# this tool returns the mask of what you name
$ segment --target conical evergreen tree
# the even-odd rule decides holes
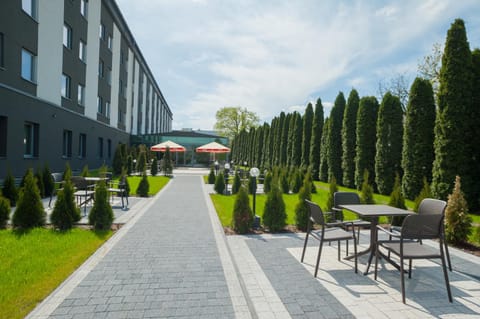
[[[312,132],[313,116],[314,116],[312,104],[308,103],[307,107],[306,107],[304,116],[303,117],[303,122],[302,145],[302,151],[301,164],[303,168],[308,168],[310,164],[310,152]]]
[[[288,145],[288,141],[289,127],[291,122],[291,118],[292,116],[290,113],[286,115],[283,125],[280,149],[280,165],[283,166],[287,165],[287,157],[288,152],[287,151]]]
[[[339,92],[337,96],[330,114],[330,123],[328,139],[328,152],[327,156],[328,166],[328,174],[330,180],[334,176],[338,183],[342,183],[342,170],[341,166],[342,160],[342,142],[341,135],[343,116],[346,102],[343,93]]]
[[[74,193],[74,187],[71,181],[71,171],[69,165],[67,164],[65,172],[65,179],[61,190],[58,192],[56,201],[50,219],[53,225],[57,228],[61,230],[67,230],[72,228],[74,223],[79,221],[81,219],[80,210],[77,206],[75,202]]]
[[[95,188],[95,199],[94,204],[88,216],[89,224],[93,226],[96,230],[106,230],[110,229],[114,219],[113,210],[109,203],[108,199],[108,195],[106,186],[105,181],[100,181]]]
[[[360,189],[363,182],[364,171],[374,172],[376,141],[376,128],[373,123],[377,123],[377,115],[379,106],[376,98],[372,96],[370,97],[363,97],[360,99],[359,108],[357,116],[356,143],[357,141],[355,163],[355,184],[358,190]],[[373,174],[369,174],[369,184],[373,184],[374,178]]]
[[[471,119],[472,91],[473,76],[472,57],[463,20],[457,18],[448,31],[440,72],[440,83],[438,97],[438,109],[435,126],[435,159],[433,165],[432,193],[435,198],[446,199],[448,194],[452,191],[453,182],[456,175],[461,175],[467,199],[470,192],[471,182],[470,178],[471,154],[468,154],[470,141],[466,139],[471,126],[470,121],[479,119]],[[478,144],[478,136],[474,142]]]
[[[280,190],[278,180],[278,176],[275,176],[272,182],[272,189],[268,194],[265,203],[263,215],[263,221],[264,225],[268,228],[270,232],[277,232],[281,230],[285,227],[287,218],[285,204],[282,194]]]
[[[401,174],[402,137],[403,135],[403,114],[401,106],[400,99],[388,92],[384,96],[378,113],[377,126],[377,138],[375,162],[375,179],[378,189],[381,194],[388,194],[392,192],[395,179],[395,174]]]
[[[27,229],[44,225],[46,220],[46,214],[42,204],[39,192],[32,170],[28,168],[24,181],[24,186],[21,190],[17,205],[13,215],[12,222],[13,226],[15,227]]]
[[[0,196],[0,229],[2,229],[6,228],[9,217],[11,210],[10,201],[6,198],[2,196]]]
[[[242,185],[241,182],[240,176],[238,172],[239,171],[235,171],[234,178],[232,186],[232,194],[234,194],[238,193],[239,190]],[[214,174],[213,177],[214,178],[215,178]],[[212,185],[214,183],[213,181]]]
[[[417,196],[422,188],[423,184],[423,178],[431,181],[432,164],[434,159],[434,150],[433,146],[434,140],[435,110],[435,105],[432,85],[427,79],[416,78],[411,87],[410,91],[409,100],[406,111],[405,128],[403,138],[402,167],[404,174],[402,180],[402,190],[406,197],[411,200]]]
[[[252,210],[250,206],[248,194],[247,190],[242,186],[240,188],[236,197],[234,205],[232,225],[234,229],[234,231],[240,234],[245,234],[251,229],[253,221],[253,214]]]
[[[374,193],[373,188],[369,181],[370,179],[368,170],[364,170],[362,181],[360,197],[362,203],[365,204],[375,204],[375,199],[374,201],[373,195]]]
[[[172,163],[171,154],[169,147],[167,147],[163,157],[162,166],[162,171],[164,172],[164,176],[170,176],[172,173],[173,167]]]
[[[344,114],[341,134],[342,138],[342,158],[343,180],[343,185],[350,188],[355,188],[355,164],[356,142],[356,124],[359,105],[359,97],[358,92],[353,88],[349,95]]]
[[[312,125],[312,133],[310,151],[310,165],[312,169],[312,178],[315,180],[319,180],[320,155],[322,136],[324,121],[324,112],[322,103],[320,98],[318,98],[315,107],[314,117]]]
[[[453,243],[458,244],[466,241],[471,232],[471,218],[468,213],[468,205],[461,189],[461,181],[459,176],[456,176],[453,192],[448,197],[448,202],[445,211],[445,236],[447,241]]]
[[[295,208],[295,216],[296,226],[299,230],[304,231],[308,228],[307,227],[309,216],[309,210],[307,204],[304,200],[311,200],[311,179],[310,172],[307,172],[304,177],[303,184],[299,192],[299,200]]]
[[[43,182],[44,187],[45,197],[49,197],[53,191],[55,186],[48,163],[45,163],[42,174]]]
[[[470,120],[471,127],[469,131],[472,134],[464,139],[469,142],[471,158],[471,166],[469,171],[472,183],[471,190],[469,196],[469,206],[472,211],[480,211],[480,144],[477,139],[480,135],[480,125],[478,125],[478,120],[480,117],[480,49],[476,48],[472,53],[473,75],[472,94],[472,112],[470,116],[471,122]]]
[[[303,125],[302,119],[299,113],[297,111],[294,116],[295,118],[295,122],[293,134],[292,149],[292,155],[291,153],[292,160],[291,165],[299,167],[301,164],[302,137]]]
[[[391,192],[389,201],[388,205],[394,207],[402,209],[407,209],[406,205],[405,204],[405,199],[402,193],[401,187],[400,178],[398,174],[396,174],[396,175],[392,192]],[[394,218],[393,216],[391,223],[392,225],[401,226],[403,222],[404,218],[404,217],[395,216]]]
[[[426,198],[431,198],[431,192],[429,183],[428,183],[426,178],[424,178],[423,181],[423,187],[420,192],[418,196],[416,197],[414,201],[415,203],[413,211],[418,212],[421,201]]]
[[[18,191],[15,184],[15,180],[10,170],[8,170],[7,174],[3,183],[2,191],[2,195],[9,200],[10,204],[11,207],[15,207],[18,199]]]
[[[324,123],[321,141],[320,150],[320,155],[319,176],[319,180],[325,182],[329,181],[328,180],[328,149],[329,147],[328,140],[330,124],[330,120],[327,116]]]

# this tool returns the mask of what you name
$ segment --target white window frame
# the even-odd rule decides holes
[[[37,20],[38,7],[37,0],[22,0],[22,10],[28,15],[34,19]]]
[[[102,114],[103,114],[103,98],[99,96],[97,96],[97,113]]]
[[[66,74],[62,73],[61,80],[61,95],[63,98],[70,99],[71,97],[71,77]]]
[[[21,74],[22,78],[31,82],[35,83],[36,81],[36,56],[32,53],[26,49],[22,48],[21,55]],[[29,65],[25,65],[28,61]]]
[[[79,139],[78,154],[78,158],[85,158],[86,156],[86,147],[87,139],[86,134],[82,133],[80,134],[79,135]]]
[[[85,86],[81,84],[78,84],[77,93],[77,101],[78,105],[84,106],[85,104]]]
[[[82,16],[86,19],[88,18],[88,0],[81,0],[80,5],[80,12]]]
[[[73,135],[71,130],[64,130],[63,133],[62,155],[65,158],[71,158],[72,156],[72,137]]]
[[[71,49],[72,49],[72,27],[65,23],[64,22],[63,33],[63,44],[66,48]]]
[[[39,138],[37,135],[39,131],[39,129],[38,124],[30,122],[25,122],[24,125],[24,157],[27,158],[31,158],[38,157],[38,146]]]
[[[110,103],[111,102],[107,101],[105,103],[105,116],[108,118],[110,118]]]
[[[87,43],[82,40],[80,40],[79,43],[79,58],[82,62],[86,63],[86,59],[87,53],[86,55],[87,49]]]
[[[104,76],[104,63],[101,59],[99,62],[98,75],[101,78],[105,77]]]

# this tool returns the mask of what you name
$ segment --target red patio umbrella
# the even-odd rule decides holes
[[[219,153],[228,153],[230,152],[230,148],[216,142],[212,142],[196,148],[196,152]]]
[[[187,149],[183,146],[169,140],[156,145],[155,145],[150,148],[151,151],[161,152],[165,152],[168,146],[170,152],[185,152],[186,150]]]

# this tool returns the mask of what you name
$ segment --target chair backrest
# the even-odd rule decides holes
[[[444,217],[443,214],[414,214],[406,217],[402,225],[401,236],[406,239],[430,239],[441,238],[443,221]]]
[[[340,208],[337,206],[342,205],[348,205],[361,204],[360,198],[358,194],[354,192],[335,192],[334,195],[334,207],[336,208]]]
[[[308,200],[305,200],[309,209],[309,217],[312,223],[318,224],[324,226],[325,222],[323,213],[320,207],[315,203]]]
[[[71,179],[71,181],[74,187],[80,190],[87,189],[88,184],[84,177],[82,176],[72,176]]]
[[[63,174],[61,173],[51,173],[52,178],[54,182],[54,183],[58,183],[62,182],[63,178]]]
[[[418,214],[422,215],[429,214],[438,214],[443,215],[445,211],[447,203],[445,201],[436,199],[428,198],[424,198],[419,205]]]

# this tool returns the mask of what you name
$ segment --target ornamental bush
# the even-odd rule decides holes
[[[152,176],[156,176],[158,172],[158,162],[156,157],[156,155],[153,159],[151,166],[151,170],[150,171]]]
[[[270,192],[268,193],[264,208],[263,219],[264,225],[268,228],[270,232],[276,232],[281,230],[285,227],[287,215],[286,214],[285,203],[283,199],[283,196],[278,184],[278,179],[274,178],[272,182],[272,187]]]
[[[52,192],[54,191],[55,185],[55,184],[52,177],[51,172],[47,163],[44,166],[43,173],[42,173],[44,188],[44,192],[45,197],[47,197],[51,196]]]
[[[418,196],[416,197],[414,203],[415,201],[414,209],[412,209],[416,212],[418,212],[419,207],[422,200],[426,198],[432,198],[430,186],[428,183],[426,178],[424,176],[423,181],[423,187],[420,192]]]
[[[336,179],[333,175],[332,178],[330,180],[329,188],[329,192],[327,202],[325,209],[326,212],[331,211],[332,207],[334,207],[334,196],[335,192],[338,192],[338,188],[337,184]]]
[[[106,230],[110,229],[114,219],[113,211],[111,206],[108,201],[108,195],[106,186],[105,181],[100,181],[95,188],[95,201],[93,206],[89,214],[89,224],[93,225],[96,230]]]
[[[269,192],[271,188],[272,178],[272,174],[269,170],[265,175],[264,184],[264,193],[268,193]]]
[[[0,196],[0,229],[6,228],[7,223],[11,209],[10,202],[7,198]]]
[[[45,197],[45,190],[43,180],[43,174],[41,170],[39,169],[37,169],[35,174],[35,178],[41,199]]]
[[[241,182],[240,176],[238,172],[239,171],[235,171],[234,180],[233,179],[232,190],[232,194],[237,194],[240,189],[241,185],[242,187]],[[209,177],[210,179],[210,176]]]
[[[292,174],[291,183],[291,187],[292,193],[296,193],[295,194],[299,192],[301,187],[302,187],[302,174],[300,170],[296,168]]]
[[[390,199],[388,205],[394,207],[402,209],[407,209],[406,205],[405,204],[405,199],[402,193],[400,178],[398,174],[397,174],[395,178],[393,189],[391,194],[390,195]],[[391,224],[397,226],[401,226],[405,217],[399,216],[393,216],[392,219]]]
[[[27,229],[45,225],[46,216],[35,179],[32,170],[28,168],[24,181],[24,187],[21,189],[16,209],[13,215],[12,222],[13,226],[17,228]]]
[[[234,207],[232,224],[234,231],[240,234],[245,234],[251,229],[254,217],[252,211],[250,207],[250,203],[247,191],[242,185],[239,190],[235,200]]]
[[[74,223],[79,221],[81,219],[80,210],[77,206],[75,202],[74,193],[75,192],[74,187],[71,181],[71,171],[69,166],[67,165],[65,172],[65,178],[62,190],[58,190],[57,199],[50,218],[51,223],[57,228],[63,231],[67,230],[72,228]]]
[[[142,178],[137,188],[136,193],[138,196],[143,197],[148,197],[149,188],[149,184],[146,173],[144,170],[142,177]]]
[[[82,170],[81,175],[83,177],[88,177],[89,175],[89,170],[88,165],[85,165]],[[65,173],[64,175],[64,181],[65,179]]]
[[[299,192],[299,201],[295,208],[295,219],[297,228],[302,231],[306,231],[308,223],[309,213],[309,209],[307,204],[304,200],[311,200],[311,177],[309,171],[304,178],[303,185]]]
[[[12,207],[16,206],[16,203],[18,199],[18,191],[15,184],[15,180],[10,170],[9,170],[3,184],[2,191],[3,196],[9,200],[10,204],[11,208]]]
[[[363,181],[361,187],[360,199],[363,204],[375,204],[375,199],[374,201],[373,195],[374,193],[373,188],[369,182],[369,174],[368,170],[364,170]]]
[[[457,174],[455,181],[455,185],[452,194],[448,195],[448,200],[445,212],[445,230],[446,240],[451,243],[456,244],[461,243],[466,241],[471,232],[471,218],[468,214],[468,207],[467,202],[461,189],[461,179]]]
[[[215,174],[214,169],[215,168],[211,167],[208,177],[208,184],[215,184]],[[236,175],[238,175],[237,172]]]
[[[223,194],[225,189],[225,185],[224,176],[222,172],[219,172],[215,180],[214,190],[219,194]]]

